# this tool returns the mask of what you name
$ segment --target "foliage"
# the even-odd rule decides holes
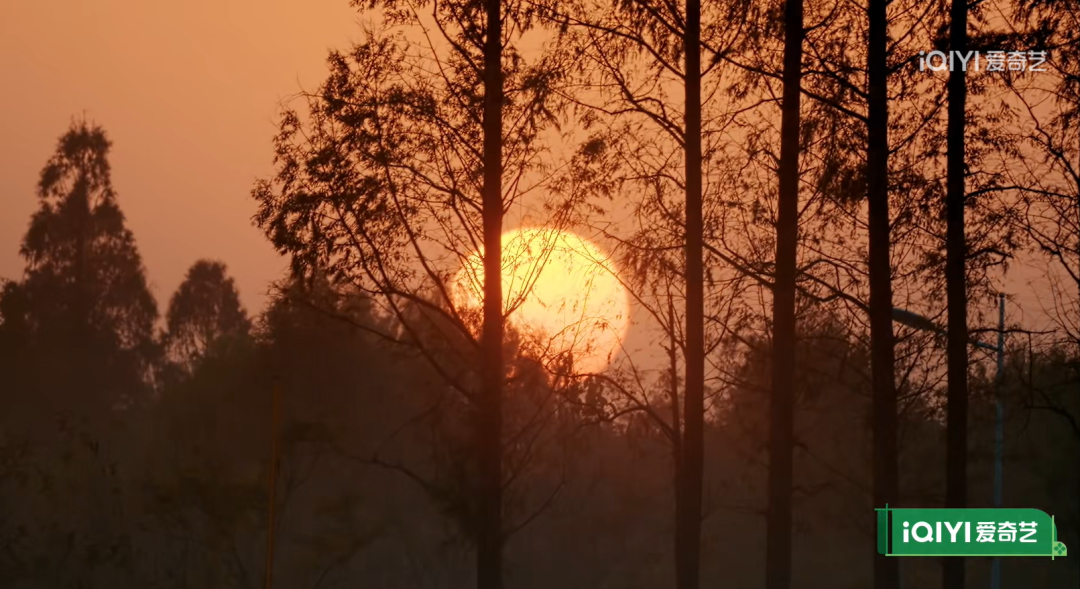
[[[167,332],[164,337],[166,348],[176,362],[190,369],[200,358],[216,346],[224,344],[224,338],[235,339],[248,337],[251,327],[246,311],[242,307],[233,279],[227,276],[225,264],[216,261],[200,260],[189,269],[184,280],[170,301],[166,318]]]

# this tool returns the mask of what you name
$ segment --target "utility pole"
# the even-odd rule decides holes
[[[267,539],[265,563],[264,589],[272,589],[276,520],[276,494],[279,459],[279,453],[278,434],[280,426],[280,387],[279,383],[275,377],[272,389],[271,409],[270,454],[268,485],[268,502]]]
[[[1005,295],[1000,292],[999,297],[999,315],[997,349],[997,363],[995,385],[996,410],[994,482],[994,507],[1000,509],[1003,505],[1004,427],[1003,375],[1004,371]],[[1001,589],[1001,558],[995,557],[992,562],[991,581],[991,589]]]

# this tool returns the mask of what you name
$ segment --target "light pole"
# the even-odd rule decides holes
[[[995,346],[974,339],[970,342],[978,347],[996,352],[995,402],[996,412],[994,458],[994,507],[1000,508],[1003,504],[1004,422],[1003,382],[1004,365],[1005,294],[999,293],[999,316],[997,345]],[[936,325],[931,319],[905,309],[893,308],[893,317],[895,321],[916,329],[947,335],[945,330]],[[1001,589],[1000,559],[995,557],[992,561],[991,580],[991,589]]]
[[[270,455],[268,483],[268,506],[265,562],[264,585],[265,589],[271,589],[273,585],[273,572],[276,524],[276,495],[279,461],[280,463],[279,431],[280,427],[281,397],[280,384],[275,376],[272,387],[271,410]]]
[[[1003,505],[1003,476],[1004,414],[1003,390],[1004,354],[1004,328],[1005,294],[999,294],[999,313],[997,359],[995,383],[996,426],[995,437],[994,501],[994,506],[1000,509]],[[1001,589],[1001,563],[1000,558],[995,557],[992,562],[991,581],[991,589]]]

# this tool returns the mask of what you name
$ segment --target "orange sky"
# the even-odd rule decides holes
[[[286,264],[249,220],[256,207],[248,194],[255,179],[272,173],[272,139],[279,101],[303,88],[313,89],[324,77],[327,49],[345,46],[360,34],[360,18],[346,0],[189,0],[169,3],[158,0],[52,0],[0,0],[0,70],[4,83],[0,98],[0,277],[17,278],[24,267],[17,250],[36,202],[34,187],[38,174],[72,117],[84,114],[105,127],[115,143],[112,158],[114,184],[145,261],[152,288],[162,310],[191,263],[204,257],[224,260],[237,280],[245,304],[253,314],[262,308],[268,282],[281,276]],[[1031,283],[1013,278],[1005,290],[1024,299],[1023,309],[1010,309],[1011,320],[1040,323]]]
[[[343,47],[358,35],[360,18],[346,0],[186,0],[180,3],[157,0],[1,0],[0,5],[0,71],[4,81],[0,99],[0,277],[18,278],[24,265],[17,251],[36,202],[34,188],[39,172],[73,117],[83,114],[104,126],[114,142],[112,161],[115,187],[148,269],[148,276],[162,311],[189,266],[202,256],[224,260],[237,280],[245,304],[254,313],[263,305],[267,282],[280,276],[286,265],[249,220],[256,209],[248,194],[254,180],[272,173],[272,139],[278,102],[302,88],[314,88],[323,78],[328,47]]]

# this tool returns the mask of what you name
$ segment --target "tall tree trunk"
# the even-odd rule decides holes
[[[965,508],[967,496],[967,429],[968,395],[967,387],[968,344],[966,282],[965,195],[965,137],[966,73],[958,60],[949,60],[956,62],[950,73],[948,84],[947,173],[946,213],[947,220],[946,275],[948,320],[947,329],[947,397],[946,506],[953,508]],[[967,0],[952,0],[950,15],[950,49],[955,53],[967,53]],[[943,589],[963,589],[965,582],[964,560],[960,558],[945,558],[943,570]]]
[[[873,504],[876,509],[898,500],[897,406],[894,371],[894,336],[892,326],[892,305],[890,250],[890,225],[888,179],[887,26],[887,0],[870,0],[868,7],[868,139],[867,170],[868,186],[871,361],[873,396],[872,408],[873,438]],[[880,555],[873,550],[874,589],[899,589],[899,560]]]
[[[1076,186],[1076,199],[1075,197],[1077,227],[1078,233],[1075,237],[1075,248],[1078,266],[1078,271],[1077,276],[1080,276],[1080,102],[1076,107],[1078,111],[1077,126],[1077,159],[1074,179]],[[1076,472],[1080,474],[1080,439],[1078,439],[1077,453]],[[1080,492],[1078,492],[1076,497],[1077,517],[1076,521],[1080,522]],[[1080,362],[1080,335],[1078,335],[1076,342],[1078,347],[1077,354],[1077,361]],[[1080,97],[1080,75],[1077,75],[1077,87],[1078,97]],[[1080,304],[1080,281],[1077,281],[1078,304]],[[1077,529],[1077,538],[1080,539],[1080,528]],[[1078,382],[1080,382],[1080,370],[1077,371]],[[1080,394],[1079,390],[1076,394]]]
[[[785,25],[779,189],[775,270],[776,274],[773,295],[773,346],[770,415],[766,566],[766,589],[789,589],[791,581],[794,396],[794,371],[796,351],[795,288],[797,252],[800,133],[801,70],[803,31],[803,0],[785,0]]]
[[[501,0],[486,0],[486,25],[487,35],[484,50],[484,86],[485,98],[483,118],[484,146],[484,175],[483,196],[484,286],[482,345],[482,392],[478,407],[479,485],[479,520],[477,528],[477,589],[502,589],[502,406],[504,317],[502,308],[501,261],[501,246],[503,211],[501,178],[502,174],[502,122],[503,78],[501,70]]]
[[[701,107],[700,21],[701,0],[686,0],[685,59],[685,163],[686,185],[685,251],[686,265],[686,344],[685,353],[686,375],[684,410],[684,430],[676,508],[676,586],[680,589],[695,589],[699,586],[701,517],[704,447],[704,307]]]

